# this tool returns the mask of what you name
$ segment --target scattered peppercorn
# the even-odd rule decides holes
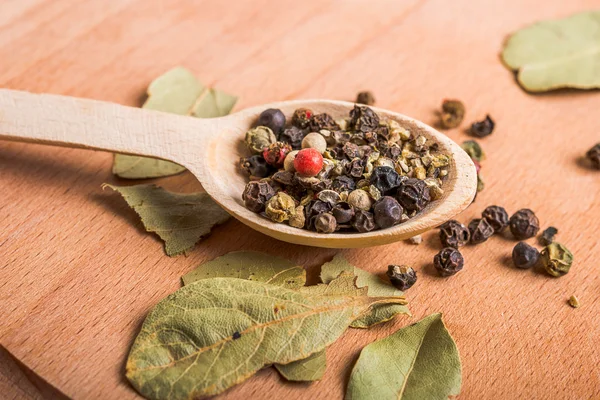
[[[511,216],[509,222],[510,230],[516,239],[523,240],[535,236],[539,230],[539,221],[534,212],[529,209],[521,209]]]
[[[495,233],[500,233],[508,227],[509,223],[509,218],[508,214],[504,208],[499,206],[492,205],[488,207],[483,211],[482,216],[492,227]]]
[[[573,295],[569,298],[568,302],[570,306],[574,308],[578,308],[580,307],[580,303],[578,299],[575,295]]]
[[[600,169],[600,143],[598,143],[588,150],[586,154],[586,158],[590,161],[591,165],[596,169]]]
[[[267,127],[271,129],[276,136],[282,131],[285,126],[286,118],[282,111],[278,109],[267,109],[260,114],[257,122],[257,126],[263,126]]]
[[[356,103],[363,104],[370,106],[374,104],[375,104],[375,99],[373,95],[370,91],[362,91],[357,94]]]
[[[440,231],[440,241],[444,247],[450,247],[457,248],[466,244],[470,241],[470,233],[466,226],[455,220],[450,220],[445,223],[439,227]]]
[[[268,165],[264,158],[259,155],[254,155],[249,157],[240,159],[240,164],[241,168],[245,171],[252,177],[259,178],[263,178],[269,176],[273,171],[272,167]]]
[[[463,120],[465,113],[465,107],[463,103],[458,100],[453,100],[447,99],[442,102],[441,124],[442,128],[449,129],[458,127]]]
[[[481,138],[485,137],[489,135],[493,132],[495,126],[494,122],[488,114],[485,119],[479,122],[473,123],[469,132],[474,136]]]
[[[269,183],[265,182],[252,181],[247,184],[244,191],[242,198],[246,207],[250,210],[254,212],[262,212],[265,208],[267,203],[275,194],[274,190]]]
[[[417,275],[415,270],[411,267],[404,265],[389,265],[388,268],[387,275],[393,285],[399,290],[404,291],[408,289],[414,285],[417,279]]]
[[[424,209],[431,200],[430,195],[430,191],[426,184],[421,180],[414,178],[410,178],[403,181],[397,191],[397,200],[404,209],[410,212],[414,211],[418,212]]]
[[[469,223],[468,227],[470,234],[470,240],[472,244],[477,244],[485,242],[489,238],[494,234],[494,230],[490,223],[484,218],[479,219],[474,219]]]
[[[377,226],[383,229],[393,226],[397,224],[401,221],[401,217],[403,213],[403,210],[397,200],[392,197],[388,196],[384,196],[374,204],[374,219]]]
[[[568,273],[573,263],[573,254],[563,245],[557,242],[553,242],[541,250],[540,257],[543,265],[547,273],[555,277],[559,277]]]
[[[485,159],[485,154],[479,143],[474,140],[468,140],[461,143],[461,148],[475,161],[479,162]]]
[[[446,247],[439,252],[434,258],[434,266],[440,275],[445,277],[454,275],[462,269],[464,265],[464,259],[461,253],[457,249],[450,247]]]
[[[522,269],[527,269],[532,267],[538,262],[540,254],[538,250],[524,242],[520,242],[513,248],[512,255],[512,259],[515,267]]]
[[[558,232],[557,228],[550,226],[543,231],[539,238],[539,242],[544,246],[546,246],[550,244],[554,241],[555,236]]]

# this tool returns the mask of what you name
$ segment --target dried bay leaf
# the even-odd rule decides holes
[[[211,261],[202,264],[195,269],[182,277],[184,285],[203,279],[218,277],[228,277],[263,282],[292,289],[297,289],[304,286],[306,282],[306,272],[303,268],[288,260],[263,253],[248,251],[237,251],[228,253]]]
[[[121,187],[107,184],[103,187],[108,187],[120,193],[130,207],[132,207],[141,218],[144,227],[147,231],[156,233],[165,243],[165,252],[170,256],[179,255],[191,249],[201,238],[209,233],[213,226],[226,222],[230,216],[205,193],[182,194],[170,192],[154,185],[140,185]]]
[[[326,368],[326,354],[325,349],[321,351],[313,354],[307,358],[286,364],[275,364],[275,367],[282,376],[289,381],[311,381],[320,380],[324,375]]]
[[[155,79],[148,87],[148,98],[142,108],[172,113],[182,115],[189,115],[201,118],[210,118],[224,116],[230,113],[236,103],[237,98],[223,92],[206,87],[196,79],[194,75],[186,69],[181,67],[176,67]],[[161,177],[173,175],[182,172],[185,168],[173,162],[145,157],[115,154],[113,165],[113,173],[121,178],[134,179],[140,179]]]
[[[276,363],[285,364],[308,357],[323,350],[340,336],[353,320],[379,304],[404,302],[403,299],[391,297],[374,298],[366,296],[366,289],[359,296],[326,296],[312,295],[264,283],[233,278],[212,278],[199,280],[183,287],[162,301],[149,313],[131,349],[126,366],[126,377],[140,393],[150,399],[189,399],[215,395],[246,379],[266,365]]]
[[[511,35],[506,42],[502,54],[502,59],[506,66],[517,71],[517,79],[520,85],[525,89],[532,92],[542,92],[565,87],[583,89],[600,88],[600,10],[576,14],[563,19],[540,21]]]
[[[320,277],[323,283],[329,283],[343,272],[349,272],[357,277],[356,286],[360,288],[367,287],[369,296],[402,296],[403,292],[398,290],[390,284],[383,281],[375,275],[354,266],[347,261],[342,254],[338,253],[334,257],[330,262],[323,264]],[[351,327],[356,328],[368,328],[376,324],[388,321],[398,314],[410,314],[407,306],[396,304],[391,305],[385,304],[373,308],[371,313],[367,314],[353,322]]]
[[[431,315],[412,325],[401,329],[388,337],[369,344],[362,351],[352,371],[345,398],[347,400],[378,399],[427,400],[444,399],[459,394],[462,382],[460,357],[455,342],[445,327],[440,313]]]

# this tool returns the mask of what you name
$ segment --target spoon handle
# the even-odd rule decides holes
[[[0,89],[0,139],[39,143],[70,147],[86,148],[159,158],[177,162],[185,161],[190,141],[201,133],[204,138],[216,133],[219,124],[214,120],[205,120],[131,107],[100,101],[48,94],[34,94],[22,91]]]

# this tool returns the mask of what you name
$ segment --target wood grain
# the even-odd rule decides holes
[[[343,252],[356,265],[383,275],[388,263],[406,263],[416,267],[420,280],[407,292],[414,318],[401,318],[370,330],[350,330],[328,350],[328,369],[323,381],[309,385],[286,384],[269,368],[220,397],[226,398],[341,398],[353,363],[364,345],[432,312],[441,311],[461,353],[464,370],[463,399],[600,399],[600,349],[600,313],[597,233],[600,226],[600,175],[580,162],[579,157],[598,140],[600,92],[563,91],[544,95],[528,95],[518,87],[512,74],[501,65],[498,54],[506,34],[537,20],[558,17],[599,6],[596,0],[550,1],[532,0],[448,1],[438,0],[391,1],[327,0],[291,1],[146,0],[140,1],[4,0],[0,9],[0,87],[72,95],[137,105],[150,80],[180,63],[193,70],[203,82],[242,97],[238,108],[274,101],[301,98],[353,99],[358,90],[371,89],[377,97],[377,105],[434,124],[441,99],[452,96],[466,102],[468,124],[489,114],[498,122],[495,133],[481,142],[489,157],[482,164],[486,188],[459,218],[464,223],[494,202],[513,212],[525,206],[535,210],[543,224],[559,227],[559,239],[576,254],[571,273],[556,280],[538,272],[512,269],[508,258],[515,241],[499,236],[463,252],[468,264],[459,275],[446,279],[436,277],[430,262],[440,246],[434,231],[418,247],[404,243]],[[0,342],[21,362],[65,394],[76,399],[126,399],[138,397],[122,376],[129,346],[150,307],[180,286],[179,277],[204,261],[234,250],[260,250],[305,264],[313,283],[320,264],[337,252],[277,242],[232,220],[218,228],[187,257],[167,258],[158,240],[144,232],[133,211],[116,195],[100,190],[101,182],[125,183],[110,176],[111,154],[4,142],[0,144],[0,221]],[[193,191],[200,187],[189,173],[156,181],[170,190]],[[468,137],[461,129],[448,131],[448,136],[459,142]],[[583,305],[573,310],[565,302],[574,293]]]

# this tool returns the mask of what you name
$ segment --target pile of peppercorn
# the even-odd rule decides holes
[[[450,157],[438,152],[436,143],[430,144],[424,136],[416,135],[393,120],[384,120],[368,106],[355,105],[348,118],[336,120],[327,113],[316,114],[310,109],[296,109],[288,125],[282,110],[268,109],[261,113],[255,127],[246,132],[245,143],[253,154],[240,160],[241,168],[251,176],[242,196],[246,207],[276,222],[287,222],[290,226],[328,233],[339,231],[367,232],[390,227],[410,219],[443,194],[442,180],[448,173]]]

